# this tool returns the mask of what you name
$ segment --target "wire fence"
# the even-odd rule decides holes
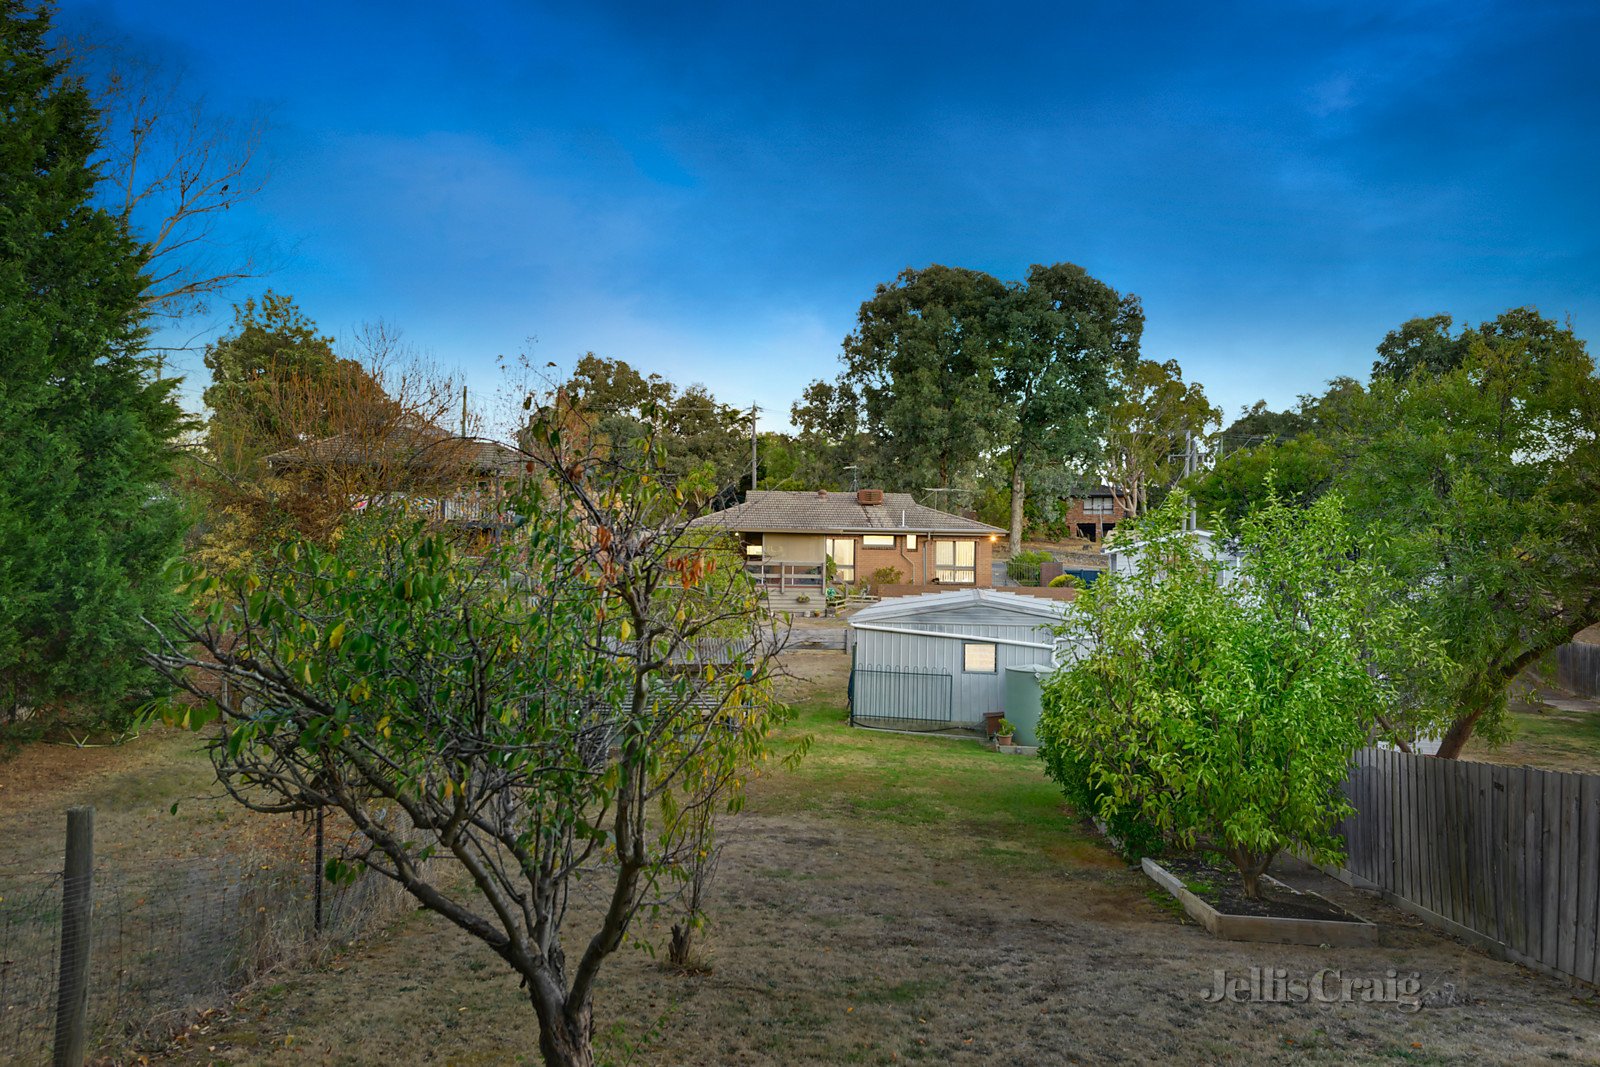
[[[84,1049],[90,1060],[120,1060],[164,1045],[207,1011],[264,974],[311,963],[334,945],[347,942],[406,906],[403,892],[375,874],[346,885],[319,885],[310,847],[276,852],[261,850],[130,866],[104,860],[94,864],[89,917]],[[63,906],[69,884],[60,870],[39,869],[43,865],[0,860],[0,1064],[49,1064],[58,1041],[58,1011],[67,983],[63,983],[63,956],[72,961],[77,945],[72,913]]]

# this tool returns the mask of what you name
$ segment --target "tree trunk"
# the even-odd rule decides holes
[[[538,1020],[540,1051],[545,1067],[594,1067],[592,1003],[586,996],[575,1004],[567,990],[562,958],[558,948],[554,967],[536,965],[532,970],[522,970],[528,994]]]
[[[1270,865],[1276,852],[1256,853],[1243,849],[1230,849],[1227,854],[1229,859],[1239,870],[1244,895],[1251,900],[1261,900],[1260,879]]]
[[[546,1067],[593,1067],[594,1061],[592,1042],[592,1009],[587,1004],[577,1012],[575,1017],[566,1010],[556,1012],[548,1018],[542,1010],[538,1012],[540,1020],[540,1051]],[[539,1005],[535,997],[536,1012]]]
[[[672,924],[669,948],[669,961],[672,965],[684,970],[689,966],[693,943],[693,921],[687,918],[684,922]]]
[[[1022,464],[1018,462],[1013,464],[1011,483],[1011,498],[1009,544],[1010,553],[1014,556],[1021,551],[1022,545],[1025,486]]]
[[[1476,723],[1487,709],[1487,705],[1481,704],[1456,718],[1446,732],[1435,755],[1439,758],[1448,759],[1458,759],[1471,736]]]

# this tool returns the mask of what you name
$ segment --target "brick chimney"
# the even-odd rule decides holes
[[[859,489],[856,494],[857,503],[863,506],[882,505],[885,496],[881,489]]]

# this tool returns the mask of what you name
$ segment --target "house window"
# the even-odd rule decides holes
[[[907,551],[915,551],[917,547],[917,543],[918,539],[916,534],[907,534],[905,537],[905,547]]]
[[[1113,513],[1113,498],[1108,496],[1087,498],[1084,502],[1084,513],[1091,515],[1108,515]]]
[[[894,535],[863,535],[862,540],[863,547],[876,548],[894,548],[896,539]]]
[[[745,555],[750,559],[760,559],[763,554],[763,543],[761,535],[748,535],[745,546]]]
[[[855,558],[855,540],[851,538],[826,538],[825,543],[825,552],[834,564],[834,580],[845,583],[853,583],[856,577]]]
[[[935,579],[942,584],[976,584],[976,543],[972,541],[942,541],[935,541]]]
[[[981,643],[969,642],[963,644],[963,671],[969,673],[997,673],[997,645],[990,643]]]

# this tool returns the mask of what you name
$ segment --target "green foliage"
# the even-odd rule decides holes
[[[1113,845],[1125,859],[1134,862],[1145,856],[1159,856],[1165,849],[1162,834],[1137,806],[1117,803],[1108,786],[1095,777],[1091,758],[1063,745],[1046,743],[1041,732],[1040,756],[1045,762],[1048,776],[1059,785],[1065,798],[1074,810],[1088,817],[1099,819]]]
[[[1012,736],[1015,732],[1015,726],[1009,721],[1003,717],[996,722],[995,729],[995,733],[999,736]]]
[[[1397,330],[1389,333],[1377,347],[1378,359],[1373,366],[1373,379],[1386,378],[1393,381],[1404,381],[1419,373],[1431,376],[1446,373],[1460,367],[1469,354],[1471,343],[1467,333],[1452,337],[1453,316],[1444,314],[1407,321]]]
[[[996,371],[997,398],[1005,417],[998,435],[1010,473],[1011,504],[1007,523],[1013,552],[1020,548],[1029,489],[1058,495],[1072,484],[1071,471],[1092,467],[1100,458],[1106,409],[1113,399],[1113,375],[1137,366],[1144,320],[1143,309],[1136,295],[1123,295],[1072,263],[1031,266],[1025,283],[1010,288],[1001,307],[999,330],[1005,342]]]
[[[856,328],[843,344],[843,370],[836,382],[813,382],[792,412],[805,451],[822,460],[822,478],[839,479],[848,464],[864,469],[867,482],[891,489],[918,490],[928,486],[971,487],[988,471],[991,456],[1003,456],[1005,500],[997,511],[994,485],[984,486],[983,510],[995,523],[1013,526],[1013,547],[1019,544],[1030,488],[1056,496],[1072,482],[1068,467],[1090,465],[1097,457],[1114,369],[1136,363],[1144,316],[1137,296],[1120,294],[1072,263],[1032,266],[1025,281],[1008,284],[980,271],[936,265],[906,271],[860,306]]]
[[[1080,590],[1086,588],[1085,582],[1076,575],[1063,573],[1053,577],[1047,585],[1051,588],[1072,588]]]
[[[874,588],[887,585],[897,585],[904,582],[904,573],[894,566],[885,566],[877,569],[869,576],[868,583]]]
[[[869,472],[874,483],[897,489],[955,485],[971,476],[1003,421],[996,405],[996,367],[1002,348],[997,315],[1006,300],[1007,287],[984,272],[936,265],[903,272],[894,282],[878,286],[875,295],[859,307],[856,330],[845,340],[839,395],[857,398],[862,428],[879,443]]]
[[[137,658],[150,641],[140,615],[163,614],[175,603],[161,576],[182,535],[182,515],[168,488],[174,441],[186,424],[174,397],[177,380],[160,380],[157,360],[143,350],[144,251],[117,219],[92,204],[98,178],[88,161],[97,149],[99,118],[80,84],[69,78],[47,42],[49,15],[8,1],[0,9],[0,303],[0,565],[0,722],[43,710],[63,710],[125,726],[132,702],[145,697],[157,681]]]
[[[1143,563],[1131,573],[1108,574],[1084,591],[1065,628],[1084,651],[1047,684],[1039,732],[1047,770],[1059,783],[1094,803],[1093,813],[1123,826],[1143,824],[1173,845],[1215,849],[1238,865],[1248,894],[1275,853],[1294,847],[1321,861],[1336,861],[1342,847],[1332,828],[1348,809],[1337,792],[1355,750],[1386,732],[1381,723],[1397,698],[1391,678],[1400,669],[1438,670],[1443,655],[1427,639],[1400,586],[1371,562],[1369,546],[1353,535],[1338,499],[1328,495],[1307,510],[1294,509],[1271,495],[1239,525],[1237,537],[1243,555],[1235,582],[1182,526],[1180,505],[1174,500],[1142,522]]]
[[[1042,563],[1051,562],[1054,558],[1049,552],[1041,550],[1026,550],[1012,555],[1006,564],[1007,574],[1021,585],[1039,585]]]
[[[1204,438],[1209,428],[1220,422],[1221,411],[1209,402],[1199,382],[1184,383],[1181,368],[1175,360],[1160,362],[1141,360],[1121,370],[1114,384],[1116,398],[1108,412],[1105,425],[1105,476],[1134,516],[1161,502],[1182,476],[1184,451],[1189,437]]]
[[[337,356],[332,337],[323,336],[290,296],[269,290],[258,300],[252,298],[234,307],[235,319],[230,333],[208,346],[203,358],[212,380],[202,396],[211,413],[208,437],[212,458],[230,472],[247,472],[260,456],[347,429],[351,418],[344,409],[353,406],[349,394],[358,392],[380,408],[384,402],[383,391],[358,362]]]
[[[1344,498],[1356,527],[1380,534],[1374,549],[1417,597],[1417,606],[1459,667],[1448,679],[1415,678],[1417,686],[1439,685],[1458,711],[1440,755],[1455,756],[1474,731],[1491,742],[1503,736],[1506,688],[1524,667],[1600,618],[1600,444],[1600,380],[1584,344],[1568,329],[1524,307],[1451,337],[1448,316],[1412,321],[1385,339],[1370,387],[1342,378],[1321,397],[1302,397],[1301,412],[1312,428],[1289,443],[1270,443],[1228,458],[1197,486],[1196,497],[1213,514],[1236,517],[1263,495],[1269,479],[1300,504],[1333,490]],[[1438,702],[1438,698],[1420,693],[1413,701]]]
[[[749,413],[719,402],[703,385],[694,384],[682,389],[657,374],[644,375],[624,361],[606,359],[591,352],[580,359],[571,378],[563,386],[596,441],[617,454],[630,454],[647,438],[663,450],[666,473],[682,477],[701,470],[707,472],[717,490],[749,482],[750,430]]]

